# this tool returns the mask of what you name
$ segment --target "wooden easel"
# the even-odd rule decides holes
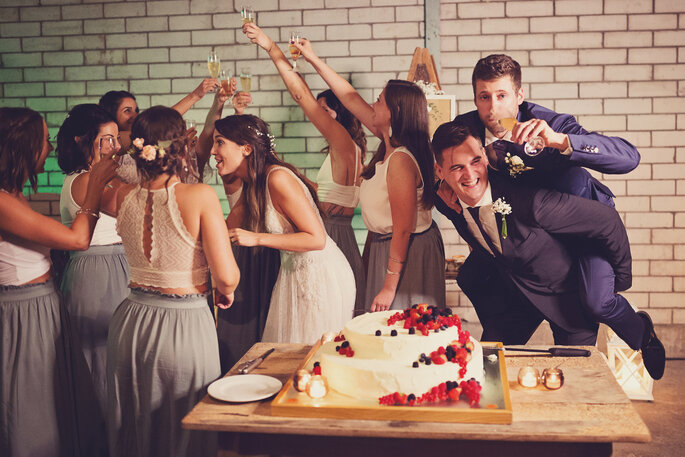
[[[421,80],[427,83],[435,83],[438,90],[441,86],[433,57],[426,48],[421,48],[417,47],[414,53],[408,74],[407,80],[413,82]]]

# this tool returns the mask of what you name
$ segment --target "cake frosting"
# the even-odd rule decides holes
[[[402,312],[387,311],[364,314],[353,319],[345,326],[338,341],[324,343],[316,356],[331,388],[342,394],[365,400],[378,400],[382,397],[396,393],[421,395],[442,383],[474,379],[481,384],[483,379],[483,361],[481,345],[466,332],[462,331],[459,318],[443,311],[439,316],[439,311],[426,307],[419,308],[413,307]],[[426,314],[430,317],[421,319]]]

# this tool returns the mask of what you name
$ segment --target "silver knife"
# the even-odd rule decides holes
[[[275,348],[271,348],[264,353],[260,356],[254,359],[248,361],[241,365],[238,371],[241,374],[246,374],[250,372],[263,362],[264,359],[273,352]]]

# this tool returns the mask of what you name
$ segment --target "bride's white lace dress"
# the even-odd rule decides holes
[[[355,282],[352,270],[346,258],[332,239],[327,235],[324,249],[316,251],[298,252],[280,250],[281,266],[273,292],[262,340],[268,342],[283,342],[312,344],[320,338],[324,332],[341,330],[352,317],[356,294]],[[296,231],[291,223],[275,210],[268,189],[268,175],[267,178],[267,196],[265,216],[266,228],[269,233],[286,234]],[[283,167],[273,167],[268,174],[277,169],[286,171],[296,178],[304,190],[309,203],[316,212],[321,222],[319,213],[307,188],[293,172]]]

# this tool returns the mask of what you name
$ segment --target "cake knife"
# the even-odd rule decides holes
[[[250,372],[263,362],[264,359],[273,352],[275,348],[271,348],[265,352],[265,353],[258,357],[250,360],[241,365],[238,371],[241,374],[246,374]]]
[[[541,353],[547,353],[553,356],[558,357],[590,357],[590,351],[588,350],[576,348],[556,347],[552,347],[548,349],[517,348],[513,347],[504,347],[505,350],[512,351],[530,352]]]

